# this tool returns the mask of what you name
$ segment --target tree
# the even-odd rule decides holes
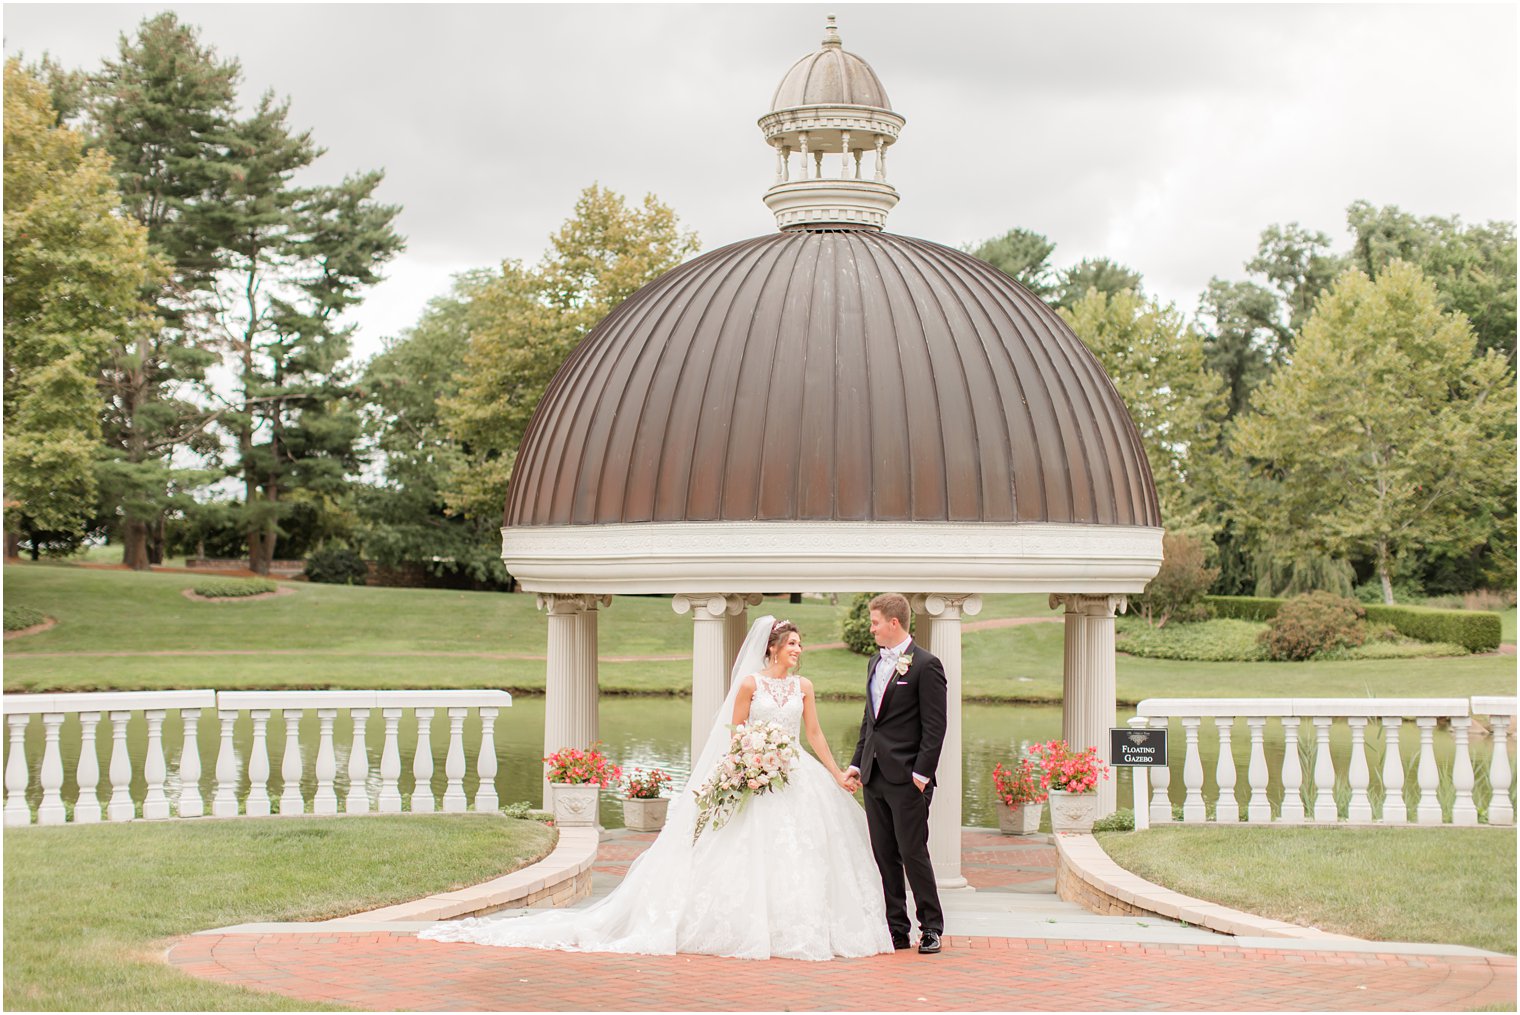
[[[391,226],[400,208],[375,202],[373,195],[383,176],[378,171],[351,176],[334,186],[296,187],[291,177],[323,154],[307,132],[293,133],[287,122],[288,106],[266,93],[248,119],[238,124],[232,154],[236,164],[221,210],[229,267],[217,277],[218,322],[236,374],[236,388],[222,419],[236,441],[237,467],[244,484],[243,518],[252,570],[266,575],[281,533],[280,523],[302,500],[311,505],[346,493],[348,474],[359,466],[355,444],[362,429],[349,378],[341,365],[349,353],[349,329],[339,324],[342,314],[360,301],[362,290],[380,279],[380,269],[403,245]]]
[[[418,561],[434,572],[461,571],[482,582],[501,582],[507,577],[492,534],[499,530],[499,515],[469,518],[448,511],[443,488],[463,461],[461,447],[450,437],[438,404],[458,393],[458,373],[469,342],[472,302],[493,279],[490,271],[474,271],[457,276],[450,292],[431,301],[421,319],[367,364],[362,385],[369,408],[368,432],[372,447],[383,456],[383,483],[359,490],[359,507],[365,553],[387,566]]]
[[[1054,272],[1049,260],[1056,246],[1043,235],[1017,226],[1001,236],[986,240],[975,246],[965,248],[967,252],[1010,276],[1043,300],[1049,298],[1054,291]]]
[[[1456,216],[1418,218],[1392,205],[1377,209],[1366,201],[1356,201],[1347,209],[1347,221],[1354,238],[1351,260],[1355,266],[1374,279],[1396,258],[1419,266],[1440,294],[1444,308],[1464,313],[1475,330],[1479,350],[1498,349],[1514,364],[1516,344],[1516,243],[1514,223],[1497,222],[1465,227]]]
[[[1487,538],[1505,492],[1514,487],[1514,381],[1504,357],[1493,350],[1479,355],[1472,330],[1462,315],[1443,312],[1434,286],[1411,264],[1393,260],[1375,281],[1360,271],[1347,271],[1321,300],[1299,338],[1292,361],[1259,388],[1252,404],[1259,412],[1236,418],[1231,447],[1246,461],[1256,490],[1236,503],[1240,518],[1293,555],[1324,554],[1343,559],[1359,553],[1372,559],[1387,602],[1392,603],[1392,579],[1405,552],[1422,546],[1466,550]]]
[[[1070,310],[1092,290],[1111,297],[1127,291],[1138,295],[1142,293],[1140,273],[1106,258],[1085,258],[1059,274],[1054,305],[1059,308]]]
[[[1203,544],[1182,534],[1164,533],[1163,538],[1163,561],[1156,575],[1146,586],[1143,594],[1134,598],[1134,604],[1147,624],[1159,630],[1175,617],[1181,623],[1210,615],[1202,599],[1219,574],[1218,568],[1207,568]]]
[[[1245,265],[1249,273],[1263,276],[1279,294],[1285,315],[1286,336],[1297,335],[1310,315],[1319,296],[1329,287],[1345,266],[1344,260],[1330,251],[1330,239],[1326,234],[1305,230],[1295,222],[1285,226],[1271,225],[1261,233],[1256,256]]]
[[[519,442],[548,382],[575,346],[606,314],[643,285],[674,267],[697,249],[696,235],[682,230],[674,212],[649,194],[639,207],[630,207],[621,196],[592,184],[578,198],[573,215],[551,239],[551,247],[540,264],[530,269],[515,261],[504,262],[500,274],[474,293],[470,306],[470,335],[455,395],[442,399],[443,418],[464,457],[450,479],[446,497],[450,510],[474,519],[499,517]]]
[[[1279,319],[1277,294],[1253,282],[1227,282],[1216,277],[1211,280],[1199,303],[1198,318],[1204,330],[1205,362],[1224,382],[1228,403],[1228,416],[1232,418],[1247,407],[1251,394],[1282,361],[1291,337]]]
[[[196,31],[167,12],[142,21],[134,41],[120,37],[117,59],[89,78],[84,94],[94,144],[110,154],[127,213],[147,228],[150,243],[171,269],[148,294],[165,326],[115,342],[103,376],[105,455],[99,474],[107,512],[118,518],[124,563],[137,570],[162,561],[167,517],[181,508],[185,493],[209,482],[214,473],[175,466],[177,448],[214,458],[220,445],[210,428],[216,417],[197,393],[216,358],[207,332],[209,300],[216,272],[226,267],[224,197],[236,170],[231,157],[236,113],[237,61],[219,61],[213,49],[200,45]]]
[[[144,228],[119,214],[120,200],[105,153],[85,151],[83,137],[60,125],[46,88],[11,59],[5,65],[4,170],[4,358],[5,490],[7,529],[28,532],[35,553],[41,533],[55,547],[66,548],[82,539],[95,507],[97,489],[94,467],[100,435],[100,403],[95,381],[102,362],[117,336],[146,334],[158,324],[139,294],[163,272],[149,252]]]
[[[1093,288],[1072,307],[1058,312],[1096,356],[1112,380],[1139,431],[1153,473],[1167,529],[1202,535],[1211,527],[1201,515],[1207,497],[1209,462],[1218,444],[1225,405],[1221,380],[1205,366],[1203,341],[1172,306],[1162,307],[1127,289],[1111,296]]]

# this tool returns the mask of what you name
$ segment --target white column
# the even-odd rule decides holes
[[[238,771],[234,745],[234,732],[237,709],[218,709],[220,725],[220,740],[215,772],[216,782],[212,805],[212,815],[218,817],[235,817],[238,812],[236,796],[238,777]]]
[[[112,752],[108,772],[113,789],[107,807],[107,815],[110,821],[129,821],[135,819],[135,808],[130,796],[131,765],[127,742],[127,724],[131,714],[129,710],[110,711],[109,716],[112,723]]]
[[[1365,730],[1368,719],[1362,716],[1352,716],[1347,718],[1352,737],[1348,774],[1351,793],[1348,809],[1348,820],[1355,822],[1372,822],[1372,810],[1368,790],[1370,775],[1366,757]]]
[[[1490,764],[1490,783],[1493,793],[1488,812],[1489,825],[1506,825],[1515,823],[1514,809],[1509,799],[1509,790],[1512,780],[1512,773],[1507,750],[1507,740],[1510,716],[1495,713],[1489,717],[1492,730],[1493,753]]]
[[[1473,799],[1474,775],[1469,746],[1471,716],[1452,716],[1449,721],[1455,744],[1453,771],[1454,796],[1452,818],[1453,825],[1471,826],[1478,824],[1476,807]]]
[[[498,767],[494,737],[494,726],[500,708],[483,706],[479,710],[482,726],[480,747],[477,762],[477,772],[479,779],[474,805],[476,812],[496,812],[499,808],[499,800],[495,784]]]
[[[401,768],[399,749],[399,725],[403,710],[398,707],[388,707],[381,710],[385,729],[381,760],[381,784],[378,796],[377,810],[382,813],[401,813],[402,801],[399,790],[399,777]]]
[[[299,737],[299,727],[304,709],[288,708],[281,710],[285,729],[285,745],[281,769],[283,784],[280,800],[280,815],[285,816],[303,814],[305,810],[301,784],[303,769]]]
[[[1155,824],[1167,824],[1173,820],[1172,806],[1169,798],[1170,770],[1168,757],[1168,764],[1157,766],[1148,778],[1152,788],[1150,808],[1150,823]],[[1149,720],[1149,728],[1168,731],[1169,718],[1162,716],[1152,716]],[[1170,743],[1168,749],[1169,755],[1175,745]]]
[[[1075,703],[1081,700],[1079,669],[1085,637],[1086,616],[1082,609],[1080,597],[1074,595],[1052,594],[1048,599],[1050,608],[1064,607],[1063,654],[1062,737],[1069,744],[1074,744],[1080,733],[1080,722]]]
[[[540,594],[537,607],[546,611],[548,619],[548,637],[544,732],[544,757],[566,747],[587,748],[592,741],[579,739],[585,732],[584,706],[578,706],[576,699],[584,694],[581,655],[587,643],[581,618],[590,597],[560,594]],[[544,810],[553,810],[546,773],[542,782],[541,792]],[[594,645],[594,629],[590,640]]]
[[[1241,807],[1234,793],[1237,777],[1237,770],[1232,748],[1233,716],[1216,716],[1214,720],[1218,737],[1218,757],[1216,763],[1216,782],[1219,790],[1216,805],[1216,823],[1239,823],[1243,816]]]
[[[1280,816],[1282,822],[1293,824],[1304,823],[1305,813],[1302,795],[1302,767],[1299,751],[1300,718],[1296,716],[1282,716],[1281,720],[1284,734],[1284,757],[1282,773],[1284,793]]]
[[[1150,767],[1141,765],[1131,767],[1133,797],[1132,808],[1134,815],[1135,831],[1148,830],[1150,811],[1149,779]],[[1147,717],[1135,716],[1127,720],[1127,725],[1133,730],[1145,730],[1148,725]]]
[[[1408,814],[1402,791],[1405,777],[1400,750],[1399,733],[1402,722],[1402,716],[1386,716],[1381,719],[1384,743],[1384,758],[1382,776],[1385,793],[1383,802],[1381,822],[1393,824],[1408,824]]]
[[[463,727],[468,708],[455,706],[447,708],[449,723],[449,740],[445,762],[446,786],[442,806],[442,811],[454,813],[467,811],[467,802],[463,787],[465,764],[463,741]]]
[[[431,738],[431,727],[435,707],[418,707],[414,709],[417,722],[417,735],[413,766],[414,790],[411,799],[411,813],[431,813],[437,810],[436,801],[431,784],[434,766]]]
[[[1183,716],[1181,721],[1186,741],[1183,777],[1185,796],[1183,807],[1183,821],[1187,823],[1203,823],[1206,819],[1206,811],[1202,792],[1204,777],[1198,738],[1202,719],[1196,716]]]
[[[249,709],[252,725],[252,738],[248,766],[250,788],[244,809],[246,816],[268,816],[271,812],[271,802],[268,792],[268,783],[272,769],[267,738],[267,727],[272,709]]]
[[[38,814],[38,824],[63,824],[66,820],[66,813],[61,794],[63,775],[60,741],[61,727],[65,718],[65,713],[43,713],[44,737],[44,751],[40,774],[42,793]]]
[[[732,669],[747,634],[750,622],[747,607],[759,606],[763,601],[763,596],[758,593],[740,594],[741,605],[737,612],[725,612],[724,632],[723,691],[725,698],[731,687]]]
[[[177,804],[177,815],[182,818],[205,815],[205,805],[199,786],[202,769],[198,743],[198,726],[204,710],[199,708],[181,709],[181,718],[183,725],[183,738],[179,769],[180,792]]]
[[[367,724],[371,708],[350,708],[353,732],[347,770],[349,786],[344,802],[345,812],[350,814],[370,812],[371,808],[367,785],[369,762],[367,751]]]
[[[26,800],[26,791],[30,776],[26,757],[25,734],[30,718],[30,714],[11,714],[5,717],[9,728],[11,750],[5,773],[6,799],[4,809],[4,823],[8,826],[18,826],[29,825],[31,820],[30,810]]]
[[[79,792],[75,807],[75,824],[98,823],[102,818],[102,811],[97,794],[99,767],[96,742],[96,730],[102,715],[99,711],[80,712],[81,728],[81,746],[76,778]]]
[[[980,612],[983,603],[978,595],[929,594],[924,598],[923,607],[930,620],[930,642],[934,647],[931,651],[942,663],[947,681],[946,726],[944,739],[935,775],[936,787],[929,818],[929,850],[939,887],[943,889],[966,888],[967,883],[961,872],[962,793],[963,777],[962,748],[962,687],[961,622],[963,616],[974,616]]]
[[[317,712],[319,724],[319,746],[315,764],[316,783],[313,800],[313,814],[335,815],[338,811],[335,787],[336,765],[333,730],[337,712],[337,708],[319,708]]]
[[[937,654],[933,646],[933,620],[926,610],[925,602],[928,596],[922,594],[908,596],[913,615],[912,620],[913,633],[912,637],[915,643],[932,654]]]
[[[1442,824],[1441,807],[1437,796],[1439,777],[1434,755],[1433,736],[1437,720],[1434,716],[1422,716],[1415,719],[1420,735],[1420,757],[1417,773],[1420,796],[1416,810],[1417,823],[1422,824]]]
[[[1072,645],[1068,643],[1063,693],[1069,694],[1063,702],[1063,735],[1072,749],[1079,752],[1093,745],[1104,762],[1111,762],[1108,730],[1116,724],[1117,713],[1114,636],[1114,614],[1127,608],[1127,598],[1122,595],[1070,595],[1065,597],[1069,614],[1073,601],[1083,615],[1074,655]],[[1099,817],[1112,813],[1117,806],[1117,787],[1112,777],[1098,783]],[[1072,634],[1072,623],[1068,618],[1066,634]]]
[[[693,618],[693,685],[691,713],[691,757],[694,761],[702,751],[715,714],[726,696],[724,688],[728,669],[724,664],[724,619],[731,614],[737,615],[746,605],[744,596],[707,593],[693,593],[673,596],[672,606],[677,614],[691,613]]]
[[[1253,716],[1246,719],[1250,737],[1250,758],[1247,778],[1251,792],[1247,809],[1247,819],[1253,823],[1271,823],[1271,809],[1267,794],[1268,770],[1264,748],[1264,732],[1267,720],[1266,716]]]

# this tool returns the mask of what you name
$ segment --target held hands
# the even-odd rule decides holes
[[[861,783],[858,773],[851,769],[837,775],[836,780],[841,787],[852,794],[860,789]]]

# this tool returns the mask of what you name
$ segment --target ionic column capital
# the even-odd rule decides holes
[[[537,609],[546,610],[550,616],[559,616],[577,614],[611,606],[612,595],[600,594],[558,593],[538,593],[537,598]]]
[[[1095,617],[1112,618],[1118,613],[1127,613],[1128,597],[1124,594],[1052,593],[1048,600],[1050,610],[1064,607],[1066,614],[1081,614]]]
[[[672,608],[678,614],[693,613],[693,620],[720,619],[726,616],[737,616],[750,605],[758,605],[763,598],[759,593],[689,593],[672,596]]]
[[[932,593],[928,594],[915,594],[909,597],[910,605],[913,611],[937,619],[958,619],[963,616],[974,616],[981,612],[982,602],[980,595],[959,593],[949,594]]]

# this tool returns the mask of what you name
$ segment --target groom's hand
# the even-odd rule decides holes
[[[913,777],[914,784],[921,794],[929,784],[929,780],[915,773],[914,772]]]

